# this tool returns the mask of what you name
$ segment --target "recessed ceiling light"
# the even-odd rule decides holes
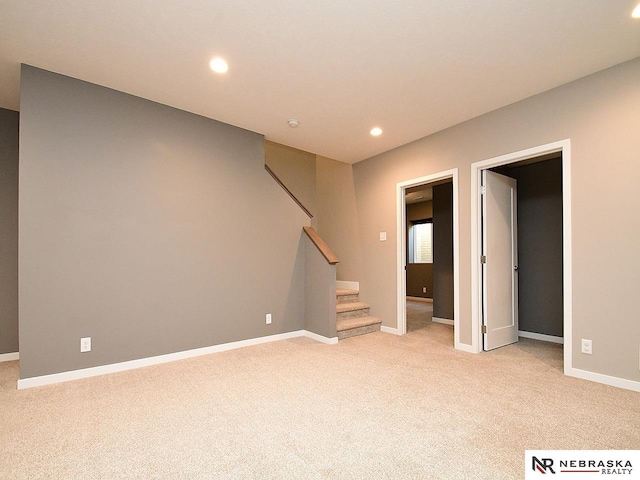
[[[635,8],[632,13],[632,17],[635,18],[640,18],[640,4],[638,4]]]
[[[288,124],[291,128],[295,128],[299,126],[300,123],[299,122],[297,119],[290,119],[289,121],[288,119]]]
[[[212,59],[210,63],[210,67],[214,72],[219,73],[225,73],[227,72],[229,67],[225,60],[219,57]]]
[[[370,134],[373,136],[378,136],[382,134],[382,130],[378,127],[374,127],[376,128],[371,129]]]

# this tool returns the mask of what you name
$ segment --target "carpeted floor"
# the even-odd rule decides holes
[[[429,302],[419,301],[407,299],[406,302],[406,330],[408,334],[419,329],[430,327],[433,324],[432,320],[433,314],[433,303]],[[453,343],[453,335],[451,340]]]
[[[333,346],[298,338],[69,383],[17,391],[18,362],[0,363],[0,479],[451,479],[511,479],[524,478],[524,449],[640,449],[640,394],[562,376],[562,346],[525,339],[515,345],[477,355],[453,350],[450,325],[433,324],[400,337],[381,332],[346,339]]]

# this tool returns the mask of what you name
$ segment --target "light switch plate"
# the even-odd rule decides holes
[[[386,232],[380,232],[379,237],[380,241],[385,241],[387,240],[386,236]]]

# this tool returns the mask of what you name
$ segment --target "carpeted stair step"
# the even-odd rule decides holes
[[[338,339],[343,339],[351,337],[370,333],[380,331],[381,323],[380,318],[369,315],[370,308],[369,304],[359,301],[359,291],[347,289],[336,289],[336,329]]]
[[[381,323],[381,319],[376,316],[366,316],[339,318],[337,320],[336,327],[338,339],[343,339],[351,337],[375,332],[380,330]]]
[[[358,301],[358,294],[359,294],[358,290],[341,289],[337,289],[336,293],[337,295],[337,304],[353,303]]]
[[[350,303],[336,304],[337,319],[343,318],[358,317],[368,316],[370,307],[369,305],[363,302],[354,302]]]

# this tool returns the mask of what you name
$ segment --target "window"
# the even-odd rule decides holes
[[[419,223],[415,223],[410,227],[409,236],[409,263],[433,263],[433,223],[429,221]]]

